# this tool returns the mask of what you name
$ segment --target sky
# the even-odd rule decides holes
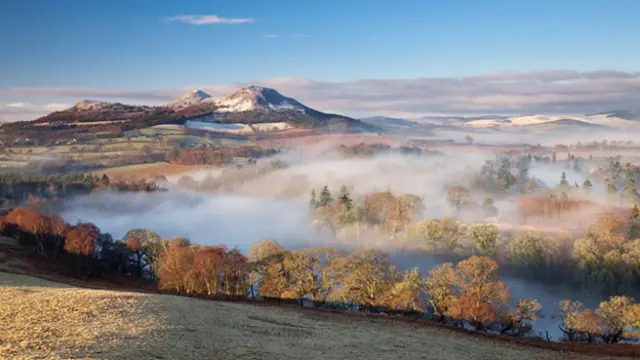
[[[440,114],[463,114],[602,111],[637,105],[640,91],[640,1],[636,0],[482,0],[395,0],[304,0],[251,0],[167,1],[1,0],[0,11],[0,121],[28,120],[87,98],[138,104],[163,104],[197,87],[218,96],[226,95],[245,84],[267,85],[322,111],[336,112],[354,116],[382,115],[412,117]]]

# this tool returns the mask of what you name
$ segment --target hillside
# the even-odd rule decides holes
[[[227,359],[419,359],[587,359],[587,356],[523,346],[505,341],[464,334],[440,327],[357,314],[346,314],[316,311],[295,307],[207,301],[177,296],[83,289],[26,276],[0,272],[0,325],[7,330],[0,333],[0,357],[27,359],[45,358],[126,359],[202,359],[206,358]]]
[[[308,107],[294,99],[284,96],[274,89],[257,86],[247,86],[226,97],[214,98],[199,89],[191,91],[169,104],[155,107],[134,105],[127,105],[94,100],[83,100],[67,110],[57,111],[30,122],[22,122],[17,125],[10,125],[6,128],[31,126],[46,127],[58,127],[88,125],[116,125],[126,128],[140,128],[164,124],[182,124],[187,120],[193,120],[217,123],[233,123],[248,124],[286,122],[294,127],[307,128],[320,128],[341,127],[352,130],[372,130],[373,127],[351,118],[345,116],[325,113]]]

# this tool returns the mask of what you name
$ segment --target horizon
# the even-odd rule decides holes
[[[296,2],[283,0],[267,5],[255,0],[232,4],[201,1],[184,4],[144,1],[133,4],[122,1],[100,3],[71,0],[60,5],[41,0],[27,4],[10,0],[0,16],[0,35],[0,45],[11,55],[0,59],[0,122],[31,120],[87,99],[92,100],[156,106],[174,101],[189,90],[200,89],[214,97],[223,97],[248,84],[269,87],[316,110],[358,118],[380,116],[415,119],[427,116],[458,116],[546,114],[571,115],[640,109],[640,71],[633,59],[640,57],[640,51],[629,45],[640,42],[640,26],[633,15],[639,13],[640,3],[632,0],[600,1],[520,1],[490,0],[481,4],[462,0],[449,3],[402,1],[391,6],[382,1],[324,2]]]

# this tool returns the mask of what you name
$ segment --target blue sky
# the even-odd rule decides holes
[[[77,96],[45,90],[55,88],[99,89],[125,91],[160,91],[243,83],[283,77],[335,83],[364,79],[456,78],[491,74],[507,70],[529,72],[565,69],[581,72],[605,69],[636,73],[640,65],[640,1],[636,0],[510,0],[422,1],[348,0],[301,1],[279,0],[155,1],[3,0],[0,6],[0,102],[74,102]],[[184,15],[210,16],[208,24],[191,24]],[[15,92],[16,88],[43,88],[41,92]],[[235,23],[214,22],[213,15]]]

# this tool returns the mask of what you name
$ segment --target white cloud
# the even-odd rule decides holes
[[[0,103],[0,122],[9,122],[29,120],[33,120],[43,116],[53,111],[59,111],[71,107],[70,105],[58,103],[42,104],[34,104],[27,102],[15,102],[13,103]]]
[[[54,111],[60,111],[71,107],[71,105],[62,103],[49,103],[51,104],[47,104],[43,105],[43,108],[47,110]]]
[[[594,112],[617,110],[640,111],[640,72],[626,72],[611,70],[580,72],[569,70],[550,70],[525,73],[510,71],[467,77],[434,77],[391,79],[358,79],[335,82],[319,81],[306,78],[287,77],[271,78],[240,83],[191,86],[179,89],[155,91],[108,90],[76,88],[12,88],[0,89],[0,95],[23,96],[26,100],[36,97],[71,98],[75,101],[87,98],[138,104],[161,104],[171,102],[189,90],[196,88],[204,90],[215,97],[228,95],[240,87],[253,84],[275,88],[284,95],[295,98],[309,106],[325,112],[334,112],[356,117],[374,115],[381,115],[416,118],[427,115],[487,115],[491,114],[516,115],[544,113],[549,114],[582,114]]]
[[[264,37],[267,38],[277,38],[280,36],[277,34],[265,34]]]
[[[181,15],[177,16],[164,18],[164,19],[169,22],[177,21],[195,25],[222,24],[236,24],[251,23],[255,20],[251,18],[226,18],[215,15]]]

